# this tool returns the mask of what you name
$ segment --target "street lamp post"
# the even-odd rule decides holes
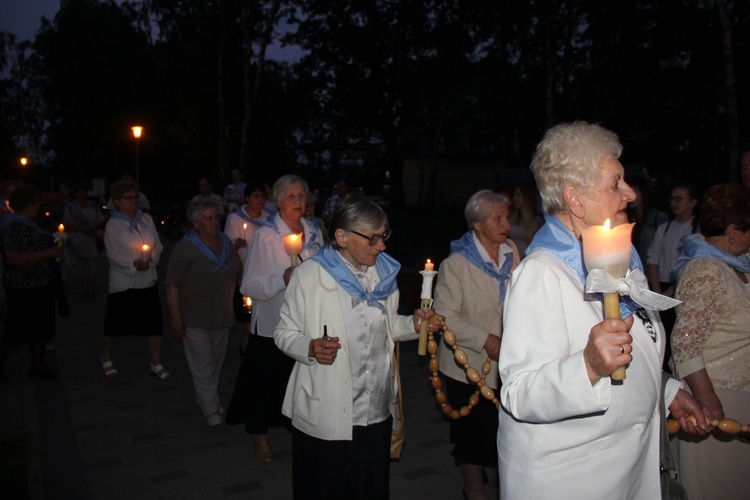
[[[139,178],[139,140],[141,137],[143,130],[143,126],[133,126],[131,128],[133,135],[135,139],[136,147],[136,167],[135,171],[136,175],[136,184],[140,187]]]
[[[26,167],[28,164],[28,158],[24,156],[20,158],[19,162],[21,166],[22,170],[22,180],[25,181],[25,173]]]

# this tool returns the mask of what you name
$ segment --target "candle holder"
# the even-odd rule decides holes
[[[433,302],[432,295],[432,285],[434,277],[439,273],[433,270],[435,265],[428,259],[424,270],[418,272],[422,275],[421,302],[421,309],[425,311],[429,310],[432,306]],[[420,329],[418,347],[418,356],[424,356],[427,352],[428,331],[427,330],[428,324],[427,320],[422,319],[420,323]]]
[[[62,248],[64,244],[65,239],[69,236],[64,232],[64,226],[61,222],[58,227],[57,232],[53,236],[53,241],[57,246]],[[61,258],[59,257],[55,257],[56,262],[60,262]]]
[[[291,257],[291,266],[295,268],[298,264],[298,255],[302,249],[302,234],[291,233],[282,237],[283,239],[285,252]]]
[[[610,221],[608,218],[603,226],[590,226],[582,230],[583,250],[584,262],[589,273],[595,269],[602,269],[610,276],[616,279],[625,277],[630,265],[631,255],[631,234],[634,223],[622,224],[610,229]],[[619,304],[619,292],[603,293],[605,315],[606,319],[621,319]],[[626,380],[626,370],[624,366],[616,369],[611,376],[612,380]]]

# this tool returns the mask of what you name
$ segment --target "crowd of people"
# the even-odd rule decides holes
[[[198,179],[198,191],[186,209],[189,230],[170,253],[164,285],[171,337],[182,343],[200,411],[209,426],[244,424],[258,462],[274,461],[268,428],[287,425],[292,435],[293,495],[299,499],[388,498],[392,432],[395,427],[400,379],[394,355],[395,343],[417,339],[423,321],[435,335],[444,327],[456,340],[438,345],[435,366],[445,382],[446,404],[463,409],[449,420],[452,455],[463,476],[462,495],[468,499],[485,499],[486,468],[498,468],[500,498],[661,498],[667,480],[662,465],[663,446],[678,448],[680,479],[690,499],[746,498],[750,479],[742,470],[750,452],[747,434],[731,435],[716,427],[723,418],[750,424],[750,150],[742,155],[741,183],[719,183],[702,194],[688,182],[671,185],[668,216],[647,180],[629,183],[619,159],[623,149],[616,134],[597,125],[579,122],[553,126],[542,138],[530,163],[536,186],[520,185],[504,191],[480,190],[468,199],[464,209],[467,231],[450,242],[450,254],[438,267],[432,307],[400,315],[397,278],[402,265],[385,251],[392,233],[385,211],[372,200],[351,192],[342,178],[316,217],[317,199],[305,180],[291,173],[272,183],[243,179],[239,169],[219,196],[206,176]],[[147,337],[150,374],[166,382],[173,378],[160,359],[163,333],[157,274],[163,248],[147,199],[129,175],[111,185],[107,220],[85,184],[60,183],[58,198],[50,204],[47,228],[36,223],[41,203],[40,189],[23,183],[4,183],[0,230],[6,314],[0,348],[1,362],[20,344],[31,348],[30,378],[58,377],[44,362],[55,329],[55,306],[63,280],[75,301],[96,301],[96,262],[103,251],[109,263],[109,284],[100,363],[104,377],[120,377],[113,356],[115,339],[125,336]],[[649,290],[681,301],[673,310],[625,294],[619,302],[620,318],[605,315],[602,295],[588,291],[581,236],[586,228],[606,223],[636,223],[628,272],[641,273]],[[242,324],[241,363],[231,400],[222,405],[218,390],[232,325]],[[664,411],[679,422],[681,434],[667,442]],[[610,377],[620,367],[628,367],[625,381]],[[470,367],[482,368],[481,383],[470,375]],[[0,382],[9,380],[0,364]]]

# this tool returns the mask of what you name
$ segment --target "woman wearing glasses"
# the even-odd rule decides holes
[[[157,286],[157,266],[163,249],[151,216],[138,209],[139,196],[136,184],[122,179],[111,186],[111,194],[115,209],[105,227],[104,241],[106,253],[109,263],[109,292],[104,324],[103,346],[101,360],[104,376],[116,378],[119,374],[113,364],[112,353],[116,338],[133,335],[147,337],[150,356],[150,373],[162,380],[171,380],[171,376],[160,362],[163,331],[163,322]]]
[[[491,369],[485,381],[486,385],[497,391],[499,383],[497,367],[502,331],[502,313],[506,289],[510,274],[520,260],[516,244],[507,238],[510,230],[509,215],[510,202],[505,196],[488,190],[483,190],[474,194],[467,202],[464,213],[469,229],[461,238],[451,243],[451,254],[440,266],[435,293],[435,309],[446,318],[446,325],[456,336],[456,342],[468,356],[468,363],[479,370],[487,359],[491,359]],[[481,397],[479,403],[473,407],[470,415],[450,422],[450,440],[454,443],[453,456],[461,468],[464,479],[463,494],[467,499],[486,499],[483,477],[484,467],[497,467],[497,450],[494,442],[498,426],[498,410],[492,402]],[[471,397],[479,388],[468,380],[465,369],[454,358],[452,349],[443,342],[439,346],[438,356],[441,372],[444,376],[448,401],[453,408],[465,407]]]
[[[290,256],[286,253],[283,237],[290,234],[302,235],[303,246],[298,257],[300,261],[305,261],[314,255],[322,245],[322,234],[303,218],[309,190],[304,180],[295,175],[285,175],[277,180],[273,187],[272,198],[280,211],[267,219],[254,234],[249,244],[240,291],[244,295],[252,298],[253,304],[250,327],[251,333],[226,418],[228,425],[243,423],[247,433],[252,434],[255,457],[262,462],[271,462],[273,457],[268,438],[268,427],[287,423],[281,414],[281,406],[287,381],[294,362],[276,348],[273,342],[273,331],[279,321],[279,311],[284,300],[284,293],[294,269]]]
[[[396,280],[400,264],[384,252],[391,231],[387,229],[387,217],[380,207],[364,197],[349,197],[341,203],[334,214],[329,231],[332,243],[302,265],[292,276],[281,309],[281,320],[274,333],[276,346],[296,361],[284,398],[283,413],[293,420],[293,490],[295,499],[389,498],[390,442],[397,387],[392,361],[394,342],[415,339],[419,330],[418,319],[430,317],[434,311],[417,311],[415,316],[397,315],[399,296]]]

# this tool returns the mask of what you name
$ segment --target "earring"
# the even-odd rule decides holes
[[[736,242],[736,239],[732,237],[730,237],[729,240],[729,244],[732,245]]]

